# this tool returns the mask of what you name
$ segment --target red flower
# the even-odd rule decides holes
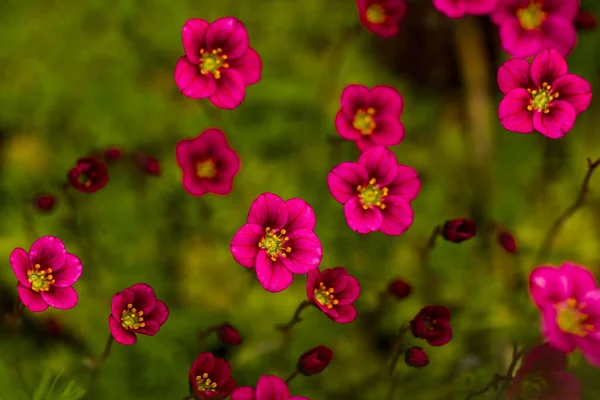
[[[103,162],[97,158],[92,156],[88,156],[77,160],[76,166],[71,169],[68,174],[68,179],[70,183],[76,190],[87,193],[93,193],[103,188],[107,183],[109,179],[107,170]]]
[[[406,364],[412,367],[419,368],[426,367],[429,363],[429,359],[427,354],[421,347],[415,346],[411,346],[405,353],[405,360]]]
[[[425,339],[431,346],[441,346],[449,342],[452,337],[452,329],[449,321],[451,316],[448,308],[444,306],[426,306],[420,310],[410,324],[412,332],[415,337]]]
[[[410,284],[403,280],[399,279],[394,279],[396,280],[391,281],[388,287],[388,293],[393,296],[399,300],[407,297],[412,293],[412,288]]]
[[[477,226],[475,222],[469,219],[465,218],[457,219],[446,221],[443,227],[442,236],[448,241],[456,243],[460,243],[473,237],[476,235]]]
[[[517,250],[517,244],[514,238],[509,232],[505,231],[500,231],[497,237],[498,242],[504,249],[506,251],[509,253],[514,254]]]
[[[208,352],[202,352],[196,359],[190,368],[189,375],[190,395],[197,400],[222,400],[228,397],[238,384],[231,375],[231,368],[229,363],[223,359],[214,357],[212,353]]]
[[[38,194],[34,199],[33,205],[40,211],[43,212],[50,212],[53,210],[56,203],[56,197],[51,194],[44,193],[42,194]]]
[[[352,303],[356,300],[360,292],[360,285],[358,281],[355,277],[349,275],[347,269],[340,267],[325,269],[322,273],[317,269],[310,271],[307,276],[306,289],[308,300],[313,303],[332,320],[339,323],[348,323],[353,321],[357,318],[357,313],[356,309]]]
[[[227,323],[224,323],[216,328],[216,333],[220,341],[226,344],[235,345],[240,345],[242,342],[242,338],[238,331],[231,325]]]
[[[330,363],[333,357],[333,351],[325,346],[319,346],[306,351],[299,359],[297,365],[297,371],[306,376],[314,375],[323,371]]]
[[[406,0],[357,0],[357,6],[361,23],[371,32],[382,37],[391,37],[396,35],[399,31],[399,25],[401,21],[405,17],[407,10]]]

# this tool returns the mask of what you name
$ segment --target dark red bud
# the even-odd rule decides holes
[[[306,376],[317,374],[323,371],[330,363],[333,357],[333,353],[332,350],[324,346],[319,346],[305,352],[298,360],[297,369],[299,372]]]
[[[399,300],[408,297],[412,291],[412,287],[408,283],[400,279],[396,279],[389,283],[388,289],[388,293],[392,296]]]
[[[509,253],[514,254],[517,250],[517,244],[514,238],[510,233],[505,231],[501,231],[498,235],[497,239],[499,244]]]
[[[238,331],[231,325],[226,323],[222,323],[219,327],[216,328],[216,333],[220,341],[226,344],[234,345],[236,346],[242,344],[242,338]]]
[[[44,194],[39,194],[35,197],[33,205],[40,211],[43,212],[49,212],[53,210],[55,206],[56,202],[56,198],[53,194],[42,193]]]
[[[580,30],[592,30],[596,28],[597,22],[595,17],[591,12],[580,9],[575,19],[574,23],[576,28]]]
[[[118,160],[122,157],[123,153],[122,150],[116,147],[112,147],[107,149],[103,151],[103,157],[106,162],[113,162]]]
[[[429,359],[427,354],[422,348],[417,346],[413,346],[408,349],[405,353],[405,360],[406,364],[412,367],[419,368],[426,367],[429,363]]]
[[[160,175],[160,165],[159,161],[155,158],[150,156],[144,155],[140,155],[137,160],[139,167],[147,174],[156,176]]]
[[[477,227],[476,222],[466,218],[460,218],[458,219],[450,220],[445,222],[442,232],[442,236],[448,241],[456,243],[460,243],[473,237],[476,235]]]

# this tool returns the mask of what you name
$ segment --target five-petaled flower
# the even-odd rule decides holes
[[[231,368],[229,362],[223,359],[215,357],[211,352],[203,352],[196,358],[191,367],[189,373],[189,377],[190,395],[197,400],[222,400],[228,397],[236,387],[237,383],[231,375]]]
[[[248,386],[235,389],[230,400],[311,400],[301,396],[291,396],[289,389],[285,381],[279,377],[275,376],[266,375],[260,377],[256,385],[256,389]]]
[[[376,231],[380,231],[387,235],[399,235],[403,233],[412,225],[414,215],[410,202],[416,197],[420,190],[421,184],[416,172],[413,168],[403,165],[399,165],[396,156],[389,150],[383,147],[374,147],[363,152],[356,163],[344,162],[334,167],[328,175],[328,184],[330,192],[336,201],[344,205],[344,213],[349,227],[356,232],[364,234]]]
[[[541,266],[534,269],[531,273],[529,280],[529,287],[532,300],[541,312],[542,320],[542,333],[552,347],[563,352],[568,353],[579,348],[588,362],[596,367],[600,367],[600,291],[592,273],[583,267],[565,261],[559,268],[548,266]]]
[[[289,287],[292,282],[294,274],[305,274],[318,267],[322,259],[322,245],[314,232],[316,221],[314,212],[310,205],[301,199],[295,198],[285,201],[275,194],[266,192],[258,196],[251,205],[246,225],[242,226],[232,239],[230,246],[231,252],[234,258],[238,263],[247,268],[256,268],[257,278],[265,290],[272,292],[279,292]]]
[[[191,19],[186,22],[182,30],[182,36],[185,55],[178,60],[175,70],[175,82],[182,93],[190,98],[199,99],[207,98],[216,106],[223,109],[232,109],[238,107],[245,97],[246,86],[257,83],[261,79],[262,63],[257,52],[249,46],[248,33],[242,22],[232,17],[225,17],[210,23],[201,19]]]
[[[176,159],[183,173],[183,187],[189,193],[195,196],[201,196],[207,193],[222,195],[232,192],[234,176],[240,171],[240,159],[236,152],[229,146],[226,136],[221,130],[212,128],[204,131],[196,138],[179,141],[176,146]]]
[[[575,47],[577,36],[574,23],[579,7],[579,0],[500,0],[490,15],[493,22],[499,26],[500,40],[502,46],[507,53],[514,57],[530,57],[542,50],[550,48],[556,49],[565,58]]]
[[[108,321],[111,334],[116,342],[126,345],[131,345],[137,342],[136,334],[142,334],[150,336],[155,335],[166,321],[169,315],[168,309],[165,303],[157,299],[156,295],[152,287],[143,283],[138,283],[114,295],[112,299],[111,312],[108,317]]]
[[[391,146],[399,144],[405,136],[405,130],[403,125],[399,120],[403,107],[403,100],[401,95],[395,88],[388,86],[376,86],[372,89],[359,85],[348,85],[341,94],[341,107],[336,116],[335,123],[338,133],[345,139],[355,142],[358,148],[362,151],[378,146]]]
[[[78,303],[78,294],[72,286],[79,278],[82,272],[82,264],[78,257],[66,251],[65,246],[59,238],[51,236],[43,236],[35,241],[31,246],[29,253],[21,248],[14,249],[10,255],[10,264],[18,280],[17,287],[19,296],[24,305],[32,312],[38,312],[45,311],[49,306],[60,309],[71,309]]]
[[[92,156],[87,156],[77,160],[76,166],[70,169],[68,175],[68,179],[71,185],[78,191],[88,193],[93,193],[103,188],[108,182],[109,178],[107,169],[103,162],[96,157]]]
[[[407,4],[406,0],[357,0],[357,6],[360,22],[371,32],[382,37],[391,37],[397,35],[400,29],[400,23],[404,18],[407,12]]]
[[[308,273],[306,285],[306,290],[308,301],[316,305],[327,317],[336,322],[341,323],[348,323],[354,321],[357,316],[357,310],[353,304],[360,294],[360,285],[358,281],[355,277],[349,275],[347,269],[340,267],[334,267],[321,272],[317,269],[313,270]]]
[[[449,342],[452,337],[452,329],[449,321],[451,316],[448,308],[444,306],[427,306],[421,309],[411,322],[410,325],[412,333],[415,337],[425,339],[431,346],[441,346]]]
[[[436,9],[450,18],[460,18],[466,15],[484,15],[493,11],[496,7],[498,0],[433,0],[433,4]]]
[[[570,131],[575,122],[576,116],[586,110],[591,102],[592,94],[591,87],[588,81],[576,75],[568,73],[568,67],[564,58],[554,49],[542,51],[535,56],[530,65],[525,59],[512,59],[505,62],[498,70],[497,80],[501,92],[505,95],[499,106],[498,115],[501,123],[505,129],[519,133],[529,133],[536,131],[552,139],[558,139]]]

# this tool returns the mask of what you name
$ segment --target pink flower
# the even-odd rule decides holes
[[[239,106],[245,97],[246,86],[257,83],[261,79],[262,63],[257,52],[249,46],[248,34],[242,22],[232,17],[225,17],[210,23],[201,19],[191,19],[187,21],[182,30],[182,36],[185,55],[178,60],[175,70],[175,82],[182,93],[190,98],[197,99],[207,98],[216,106],[223,109],[233,109]]]
[[[357,311],[353,303],[358,298],[360,291],[360,285],[358,281],[355,277],[349,275],[347,269],[340,267],[335,267],[320,272],[316,269],[309,272],[307,278],[306,291],[309,302],[315,304],[327,317],[336,322],[341,323],[348,323],[354,321],[357,316]]]
[[[535,56],[531,64],[523,59],[512,59],[505,62],[498,70],[497,79],[500,90],[505,95],[499,106],[498,116],[503,127],[508,130],[519,133],[530,133],[535,130],[552,139],[558,139],[571,130],[574,125],[576,116],[587,109],[592,99],[591,87],[588,81],[576,75],[568,73],[568,66],[563,57],[554,49],[542,51]]]
[[[568,353],[579,348],[588,362],[596,367],[600,367],[600,291],[593,275],[586,268],[566,262],[558,268],[550,266],[541,266],[534,269],[531,273],[529,280],[529,287],[532,300],[541,312],[542,318],[542,333],[552,347],[563,352]]]
[[[496,7],[497,0],[433,0],[433,4],[436,9],[450,18],[460,18],[466,15],[484,15],[493,11]]]
[[[230,247],[232,255],[238,263],[247,268],[256,268],[257,277],[263,288],[270,292],[279,292],[289,287],[293,279],[293,274],[305,274],[318,267],[322,259],[322,246],[314,231],[316,221],[314,212],[310,205],[301,199],[295,198],[285,201],[273,193],[262,193],[252,204],[248,215],[247,224],[241,227],[232,239]]]
[[[78,257],[66,251],[65,246],[59,238],[51,236],[44,236],[33,242],[28,254],[23,248],[15,248],[10,255],[10,264],[18,280],[17,287],[19,296],[24,305],[32,312],[41,312],[46,310],[49,306],[60,309],[71,309],[78,303],[78,294],[72,286],[79,278],[82,272],[82,264]]]
[[[507,400],[531,399],[548,400],[579,400],[581,393],[581,384],[577,378],[572,374],[565,371],[567,364],[567,359],[565,354],[558,351],[546,343],[542,345],[534,347],[527,353],[521,367],[516,374],[511,385],[508,390],[507,395]]]
[[[169,315],[168,308],[164,302],[157,300],[156,295],[152,287],[143,283],[138,283],[114,295],[112,299],[111,312],[108,318],[109,327],[114,340],[119,343],[126,345],[131,345],[137,342],[136,334],[142,334],[150,336],[155,335],[166,321]]]
[[[344,211],[347,222],[350,228],[355,231],[362,234],[379,231],[387,235],[399,235],[406,231],[413,223],[413,211],[409,202],[415,198],[420,190],[421,184],[416,172],[413,168],[398,164],[396,157],[390,150],[382,147],[374,147],[362,153],[359,158],[357,163],[347,162],[342,163],[333,168],[328,176],[328,184],[330,192],[336,201],[344,205]]]
[[[336,116],[335,123],[338,133],[344,138],[355,142],[358,148],[362,151],[378,146],[391,146],[399,144],[405,136],[405,128],[399,120],[403,107],[403,100],[401,95],[395,88],[387,86],[376,86],[372,89],[359,85],[349,85],[343,91],[341,97],[341,107]]]
[[[236,152],[230,147],[224,134],[221,130],[212,128],[204,131],[194,139],[180,140],[176,146],[176,160],[183,172],[183,185],[186,191],[195,196],[201,196],[207,193],[222,195],[230,193],[233,187],[233,179],[240,169],[240,160]]]
[[[549,48],[555,48],[565,58],[575,47],[577,36],[574,23],[579,7],[579,0],[499,0],[495,9],[490,15],[493,22],[499,26],[501,45],[507,53],[514,57],[530,57],[542,50]]]
[[[357,0],[357,5],[360,22],[371,32],[382,37],[391,37],[397,35],[400,29],[400,23],[404,18],[407,12],[407,4],[406,0]]]
[[[258,381],[255,389],[251,387],[242,387],[235,389],[231,397],[231,400],[311,400],[301,396],[290,396],[290,392],[284,380],[276,376],[266,376],[261,376]]]
[[[192,365],[189,372],[189,380],[190,392],[193,398],[199,400],[222,400],[228,397],[236,387],[237,383],[231,375],[231,368],[229,362],[223,359],[215,357],[209,352],[202,352],[196,359]]]

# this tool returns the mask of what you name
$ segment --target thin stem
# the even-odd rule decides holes
[[[289,384],[290,381],[296,377],[299,373],[297,370],[295,371],[285,380],[286,384]]]
[[[289,332],[294,325],[302,321],[300,317],[300,315],[304,309],[312,305],[309,301],[306,300],[301,303],[300,304],[296,310],[294,315],[290,321],[286,324],[282,325],[276,325],[276,328],[281,331],[285,333],[285,332]]]
[[[99,361],[101,364],[110,354],[111,349],[112,347],[113,342],[114,344],[114,339],[112,335],[110,334],[109,333],[109,337],[106,343],[105,348]]]
[[[549,254],[552,248],[555,239],[563,225],[567,222],[569,218],[583,206],[590,190],[589,183],[594,171],[600,164],[600,158],[593,162],[588,158],[587,160],[588,168],[582,184],[575,200],[554,222],[546,234],[535,258],[534,266],[540,264]]]
[[[420,269],[423,281],[426,285],[425,295],[429,304],[436,303],[435,298],[438,292],[438,283],[436,275],[432,270],[429,261],[430,252],[435,248],[437,238],[442,232],[442,226],[438,225],[433,230],[425,245],[420,252]]]
[[[398,336],[396,340],[396,348],[388,370],[389,375],[394,375],[396,365],[400,357],[403,353],[405,349],[403,345],[405,334],[410,330],[410,326],[405,326],[400,329]]]

